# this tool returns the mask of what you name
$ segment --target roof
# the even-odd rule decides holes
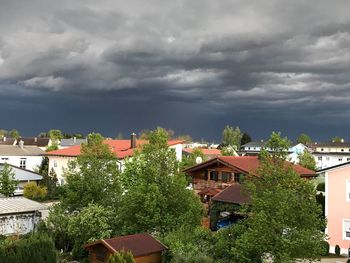
[[[217,194],[212,198],[213,201],[217,201],[229,203],[244,204],[250,203],[250,198],[242,193],[241,190],[241,184],[237,183],[233,183],[233,184],[229,186]]]
[[[32,171],[21,168],[10,164],[8,164],[12,169],[13,173],[14,171],[14,176],[15,180],[20,181],[37,181],[42,180],[42,176],[39,174]],[[2,162],[0,165],[0,171],[3,169],[4,165]]]
[[[266,143],[267,142],[263,142],[259,141],[260,142],[249,142],[243,145],[241,145],[241,148],[248,147],[263,147]]]
[[[27,146],[31,145],[32,146],[44,147],[48,146],[49,142],[50,142],[50,138],[46,138],[30,137],[21,137],[16,141],[16,145],[18,145],[19,141],[21,140],[23,141],[25,146],[27,145]]]
[[[104,143],[110,146],[111,149],[118,159],[121,159],[132,156],[135,149],[130,148],[131,145],[130,140],[105,140]],[[51,156],[60,156],[75,157],[80,155],[81,147],[80,145],[75,145],[77,146],[74,146],[58,150],[48,152],[44,155]],[[168,145],[171,146],[179,144],[182,144],[183,140],[170,140],[172,141],[168,141]],[[137,144],[136,146],[138,147],[144,144],[148,143],[148,141],[144,140],[137,140]]]
[[[0,139],[0,145],[13,145],[15,142],[16,140],[17,139],[4,137]]]
[[[0,198],[0,215],[5,214],[21,213],[26,212],[30,212],[47,209],[47,206],[24,197],[11,197],[7,198]]]
[[[142,234],[137,234],[117,237],[109,239],[104,239],[85,245],[85,248],[88,248],[98,244],[102,244],[112,252],[114,253],[121,250],[130,251],[134,257],[142,256],[154,253],[163,251],[168,248],[158,241],[152,236],[146,233]]]
[[[221,156],[210,160],[197,165],[191,167],[184,170],[186,172],[192,172],[203,168],[209,165],[216,163],[220,163],[235,169],[237,169],[243,173],[248,174],[248,173],[253,174],[257,174],[258,169],[260,165],[260,161],[258,156]],[[291,164],[295,172],[296,172],[301,176],[316,176],[315,172],[299,165],[290,163],[286,161],[286,164]]]
[[[18,146],[8,145],[0,145],[0,156],[39,156],[44,154],[45,153],[43,150],[36,146],[28,146],[24,145],[23,149]]]
[[[210,149],[202,148],[204,149],[200,148],[184,148],[183,151],[190,154],[196,149],[197,149],[201,150],[204,155],[221,155],[221,150],[217,149]]]
[[[86,137],[85,139],[68,138],[70,139],[62,139],[60,143],[60,146],[63,147],[68,147],[76,145],[81,145],[82,143],[86,143],[87,141]]]
[[[329,170],[340,168],[342,168],[346,166],[350,165],[350,162],[347,162],[340,164],[325,168],[315,171],[318,173],[323,172]]]
[[[318,142],[320,143],[315,143],[307,144],[307,146],[310,146],[314,148],[315,147],[323,147],[327,148],[326,147],[330,148],[334,147],[338,148],[345,147],[350,147],[350,142]]]

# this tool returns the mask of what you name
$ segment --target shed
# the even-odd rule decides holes
[[[107,262],[110,255],[122,250],[129,251],[133,254],[134,258],[137,263],[162,263],[162,255],[163,251],[167,250],[167,247],[165,246],[149,234],[145,233],[137,234],[106,239],[99,240],[85,245],[85,249],[89,250],[90,256],[90,262],[93,263]]]

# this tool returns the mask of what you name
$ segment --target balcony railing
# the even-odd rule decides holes
[[[198,179],[193,179],[193,186],[195,190],[201,190],[206,188],[217,189],[223,189],[230,185],[230,183],[226,183],[219,181],[208,180]]]

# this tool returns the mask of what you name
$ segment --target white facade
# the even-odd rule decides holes
[[[68,162],[72,161],[76,161],[77,157],[73,157],[57,156],[48,156],[49,162],[49,172],[50,172],[52,168],[55,172],[57,176],[58,182],[61,186],[62,185],[65,183],[64,173],[64,169],[67,169],[68,167]]]
[[[6,163],[25,169],[32,171],[35,171],[41,164],[43,157],[41,156],[0,156],[0,163]]]
[[[318,153],[313,153],[314,159],[315,157],[316,165],[317,169],[322,169],[330,167],[344,163],[349,162],[350,162],[350,153],[348,154],[327,153],[322,153],[316,152]]]

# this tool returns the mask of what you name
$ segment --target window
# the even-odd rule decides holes
[[[329,161],[330,159],[330,157],[326,157],[326,160]]]
[[[60,181],[60,185],[63,186],[65,183],[64,179],[61,179]]]
[[[204,180],[206,180],[207,182],[208,178],[208,170],[205,170],[204,176]]]
[[[342,158],[338,158],[338,160],[340,163],[343,159]]]
[[[19,167],[23,169],[26,169],[26,158],[22,158],[20,159],[20,163]]]
[[[350,220],[346,219],[344,220],[343,221],[343,240],[350,240]]]
[[[57,167],[57,160],[54,160],[54,167]]]
[[[235,173],[234,176],[234,182],[236,182],[240,183],[241,176],[244,176],[240,173]]]
[[[320,162],[322,160],[322,156],[319,156],[318,159]]]
[[[218,181],[218,173],[215,171],[211,171],[210,174],[210,180],[213,180]]]
[[[1,158],[2,162],[3,163],[7,163],[9,159],[10,158]]]
[[[347,158],[347,161],[350,161],[350,158]]]
[[[229,172],[222,172],[222,181],[226,183],[230,181],[231,181],[231,173]]]

